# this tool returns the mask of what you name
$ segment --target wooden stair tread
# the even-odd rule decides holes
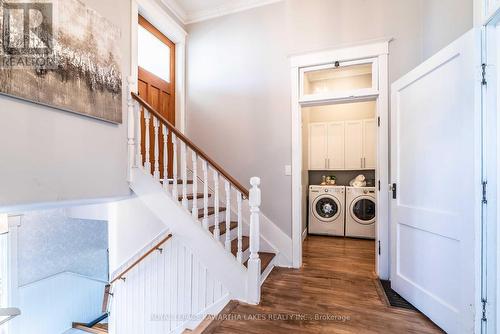
[[[188,195],[187,193],[187,200],[193,200],[195,197],[195,195],[193,193],[189,193]],[[202,193],[198,193],[196,194],[196,199],[202,199],[204,198],[204,194]],[[179,196],[178,194],[178,199],[180,202],[183,198],[183,195],[181,194]],[[211,198],[211,194],[207,194],[209,198],[210,196]]]
[[[108,325],[106,324],[98,324],[91,328],[85,326],[84,324],[80,323],[73,323],[72,327],[75,329],[76,329],[90,333],[97,334],[107,334],[108,332]]]
[[[177,179],[177,184],[183,184],[183,180],[181,179]],[[187,184],[193,184],[193,180],[187,180]],[[168,183],[170,184],[174,184],[175,181],[173,180],[169,180]],[[160,183],[162,183],[163,185],[164,181],[163,178],[162,180],[161,178]]]
[[[262,252],[258,252],[260,260],[261,260],[261,275],[269,265],[276,255],[275,253]],[[248,265],[248,260],[243,264],[247,267]]]
[[[237,255],[238,249],[238,239],[234,239],[231,243],[231,253],[235,256]],[[245,252],[249,247],[249,243],[250,241],[249,237],[245,236],[243,236],[242,239],[242,252]]]
[[[214,215],[215,213],[215,208],[213,207],[208,207],[208,216]],[[204,208],[200,208],[198,211],[198,217],[199,219],[204,217]],[[227,210],[226,209],[225,207],[219,207],[219,212],[223,212]]]
[[[226,222],[221,222],[219,223],[220,235],[222,235],[226,233]],[[237,222],[232,221],[230,224],[230,230],[237,228],[238,224]],[[209,231],[213,234],[214,228],[215,230],[215,225],[213,225],[209,227]]]

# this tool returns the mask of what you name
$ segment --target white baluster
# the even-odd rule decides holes
[[[141,133],[142,132],[141,128],[141,124],[142,108],[139,103],[135,103],[135,107],[136,131],[136,157],[135,166],[138,167],[143,168],[142,144]]]
[[[219,214],[219,176],[218,171],[214,170],[213,179],[214,177],[214,221],[215,225],[214,228],[214,237],[217,241],[220,239]]]
[[[249,193],[249,203],[251,215],[250,216],[250,257],[248,262],[249,282],[248,295],[249,302],[257,304],[260,302],[260,286],[261,264],[258,252],[260,248],[260,232],[259,219],[261,199],[261,193],[259,188],[260,182],[260,178],[256,177],[251,177],[250,183],[252,186]]]
[[[153,176],[155,180],[159,181],[160,177],[159,162],[159,121],[157,117],[153,116],[154,137],[154,169]]]
[[[188,209],[187,188],[187,159],[186,144],[183,142],[181,142],[181,161],[182,183],[182,205],[187,209]]]
[[[203,160],[202,169],[203,167],[203,184],[204,188],[203,201],[203,227],[208,230],[208,165],[207,161]]]
[[[132,183],[132,168],[135,167],[135,129],[134,106],[134,101],[131,94],[134,90],[135,86],[133,77],[129,76],[127,79],[128,85],[128,96],[127,100],[128,112],[127,118],[128,122],[128,162],[129,160],[128,169],[128,181]]]
[[[172,195],[175,201],[179,200],[178,199],[178,193],[177,172],[177,144],[177,138],[176,136],[172,131],[173,156],[173,162],[172,166],[173,172],[173,180]]]
[[[145,169],[149,175],[151,172],[150,149],[150,112],[145,109],[144,108],[145,129]]]
[[[163,139],[163,187],[167,192],[168,190],[168,129],[166,125],[162,125]]]
[[[198,216],[197,193],[198,178],[197,165],[197,155],[195,151],[192,151],[192,162],[193,180],[192,191],[193,195],[192,208],[192,216],[197,220],[198,220]]]
[[[225,227],[226,225],[225,242],[225,248],[229,253],[231,250],[231,242],[230,233],[231,215],[230,202],[231,192],[231,188],[230,184],[228,180],[225,180],[225,188],[226,206]]]
[[[237,259],[239,263],[243,263],[242,241],[243,234],[242,217],[242,196],[241,192],[237,191],[237,232],[238,244]]]

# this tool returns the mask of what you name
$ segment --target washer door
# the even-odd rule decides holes
[[[325,194],[317,197],[314,201],[311,209],[315,217],[319,220],[325,222],[331,222],[335,220],[340,216],[341,212],[341,205],[338,199],[333,196]]]
[[[376,204],[373,198],[368,196],[360,196],[355,199],[351,202],[350,211],[351,216],[357,223],[365,225],[369,225],[374,223],[376,218]]]

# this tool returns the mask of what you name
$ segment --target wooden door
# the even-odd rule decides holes
[[[377,124],[375,119],[371,119],[369,120],[364,120],[363,123],[363,169],[376,169],[377,145]]]
[[[347,121],[345,124],[345,169],[352,170],[361,169],[363,165],[363,121]]]
[[[311,123],[309,126],[309,170],[323,170],[327,169],[327,123]]]
[[[327,167],[331,170],[341,170],[345,168],[345,156],[344,158],[345,150],[345,122],[332,122],[328,124],[328,139],[327,143],[328,157]]]
[[[157,111],[172,124],[175,125],[175,44],[172,42],[144,18],[139,15],[139,25],[149,33],[166,47],[162,49],[170,53],[159,53],[154,55],[160,62],[164,62],[166,68],[155,69],[154,73],[140,66],[138,69],[138,94],[144,99]],[[163,178],[164,162],[163,135],[163,127],[160,125],[159,151],[160,177]],[[168,177],[172,177],[172,161],[173,153],[172,138],[169,132],[168,141]],[[144,142],[145,128],[144,119],[141,118],[142,152],[143,157],[145,157],[145,149]],[[150,125],[150,142],[154,144],[154,129],[152,119]],[[154,168],[154,145],[151,145],[150,152],[150,157],[152,169]],[[139,39],[139,48],[141,48],[141,39]],[[165,59],[160,59],[160,57],[165,57]],[[157,71],[166,71],[161,73]],[[141,60],[138,64],[141,65]],[[167,57],[169,60],[165,61]]]
[[[391,177],[394,184],[391,205],[391,287],[448,333],[473,333],[475,305],[480,301],[475,295],[477,261],[475,236],[480,224],[481,196],[478,190],[481,183],[480,162],[481,115],[475,95],[481,84],[476,71],[481,60],[474,55],[480,48],[478,35],[471,31],[457,40],[397,81],[392,86],[391,119]]]

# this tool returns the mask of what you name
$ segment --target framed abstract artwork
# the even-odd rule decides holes
[[[33,102],[99,119],[115,123],[122,123],[122,80],[120,50],[121,33],[119,28],[114,25],[107,19],[77,0],[38,0],[10,1],[0,0],[1,45],[0,50],[0,93]]]

